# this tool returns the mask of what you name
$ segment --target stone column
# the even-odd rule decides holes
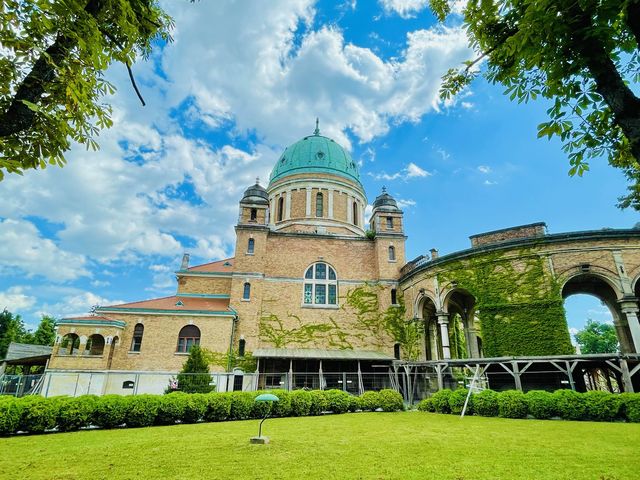
[[[310,217],[311,216],[311,212],[312,192],[312,188],[310,187],[306,187],[306,206],[305,213],[306,217]]]
[[[625,314],[634,344],[634,348],[632,353],[640,353],[640,323],[638,317],[639,309],[635,299],[624,300],[619,302],[622,313]]]
[[[468,353],[470,356],[470,358],[479,358],[480,356],[477,339],[477,330],[473,327],[465,328],[467,333],[466,337]]]
[[[289,219],[291,218],[291,190],[287,190],[286,192],[285,207],[285,214],[284,218],[288,220]]]
[[[334,190],[330,189],[329,188],[328,195],[328,218],[333,220],[334,216],[333,208],[334,196]]]
[[[448,327],[449,323],[449,314],[442,312],[437,312],[438,323],[440,327],[441,340],[444,359],[449,359],[451,358]]]

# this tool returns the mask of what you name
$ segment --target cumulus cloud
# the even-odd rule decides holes
[[[6,309],[12,312],[31,309],[33,307],[37,300],[34,296],[29,295],[25,293],[26,287],[20,286],[14,286],[3,292],[0,292],[0,309]]]
[[[100,306],[124,303],[122,300],[111,300],[89,291],[79,291],[62,297],[59,302],[51,303],[45,303],[37,313],[41,315],[50,315],[59,318],[79,316],[83,316],[88,314],[94,306]]]
[[[415,207],[417,204],[414,200],[410,199],[397,199],[397,204],[400,209],[404,209],[412,207]]]
[[[481,165],[477,167],[477,169],[478,171],[483,174],[488,174],[492,171],[490,167],[485,165]]]
[[[392,174],[390,174],[383,172],[375,174],[373,173],[368,173],[376,180],[384,180],[391,181],[400,179],[406,181],[413,178],[418,178],[432,176],[433,174],[422,168],[412,162],[410,162],[406,167],[399,171]]]
[[[35,275],[40,275],[52,280],[63,281],[76,279],[82,276],[88,276],[89,272],[86,268],[86,260],[84,256],[60,249],[51,239],[43,238],[34,224],[25,220],[8,219],[0,220],[0,267],[0,273],[6,274],[16,269],[31,277]]]
[[[427,8],[429,4],[429,0],[379,0],[379,1],[386,13],[394,13],[406,19],[415,17],[418,13]],[[468,1],[466,0],[450,0],[449,3],[452,14],[461,14]]]

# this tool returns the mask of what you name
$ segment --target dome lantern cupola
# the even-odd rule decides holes
[[[382,193],[374,200],[372,214],[370,222],[370,229],[376,232],[376,234],[395,235],[403,235],[403,212],[398,206],[396,200],[387,192],[385,187],[382,187]]]
[[[269,198],[266,189],[259,184],[259,178],[256,178],[256,183],[245,190],[243,197],[239,203],[256,204],[269,205]]]
[[[240,208],[238,224],[249,224],[266,226],[268,222],[269,204],[269,197],[266,189],[259,184],[259,178],[256,178],[256,183],[245,190],[244,194],[240,202]]]
[[[403,213],[398,207],[397,202],[391,195],[387,193],[386,189],[383,185],[382,189],[382,193],[378,196],[376,198],[373,204],[373,211],[379,210],[389,212],[396,212]]]

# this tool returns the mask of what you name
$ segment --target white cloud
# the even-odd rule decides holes
[[[40,308],[39,315],[50,315],[59,318],[81,316],[87,315],[95,305],[101,306],[125,303],[120,300],[110,300],[106,298],[89,291],[80,291],[62,297],[60,301],[50,304],[45,304]]]
[[[24,273],[29,277],[36,275],[41,275],[51,280],[64,281],[76,279],[82,276],[88,276],[89,272],[86,268],[86,260],[84,256],[60,249],[52,240],[43,238],[34,224],[25,220],[8,219],[0,220],[0,267],[0,274],[15,273],[14,268]],[[14,176],[4,180],[3,185],[10,182]]]
[[[433,174],[423,169],[417,165],[412,162],[410,162],[407,166],[400,171],[390,174],[384,172],[376,174],[370,173],[368,174],[376,180],[384,180],[391,181],[399,179],[406,181],[412,178],[416,178],[432,176]]]
[[[428,7],[429,0],[379,0],[386,13],[395,13],[401,17],[406,19],[415,17],[417,13],[418,13]]]
[[[397,204],[400,209],[405,209],[409,207],[414,207],[418,204],[413,200],[409,199],[397,199]]]
[[[499,183],[496,181],[485,180],[483,183],[483,185],[487,186],[491,186],[496,185]]]
[[[490,167],[485,165],[481,165],[477,167],[477,169],[478,171],[483,174],[488,174],[492,171]]]
[[[0,310],[6,309],[14,313],[18,313],[22,310],[28,310],[33,307],[37,300],[34,296],[28,295],[24,292],[26,288],[22,286],[14,286],[3,292],[0,292]]]

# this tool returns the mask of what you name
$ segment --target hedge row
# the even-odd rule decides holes
[[[383,390],[379,392],[367,392],[360,397],[356,397],[340,390],[314,391],[273,391],[281,399],[271,405],[253,400],[262,392],[241,392],[194,394],[178,392],[162,395],[121,396],[117,395],[43,398],[38,396],[29,396],[18,399],[7,396],[0,396],[0,436],[18,432],[41,433],[52,430],[71,431],[90,426],[102,428],[129,427],[142,427],[154,425],[171,425],[177,423],[211,422],[260,418],[271,408],[270,416],[278,417],[319,415],[325,412],[341,413],[359,411],[395,411],[404,409],[402,396],[394,390]]]
[[[580,393],[569,390],[559,390],[552,393],[545,391],[530,391],[526,393],[514,390],[500,392],[486,390],[470,396],[466,413],[489,417],[520,418],[532,417],[538,419],[561,418],[567,420],[611,421],[640,422],[640,393],[636,394],[628,393],[616,394],[600,391]],[[460,414],[469,390],[459,389],[454,391],[442,390],[419,403],[418,410],[430,412]]]

